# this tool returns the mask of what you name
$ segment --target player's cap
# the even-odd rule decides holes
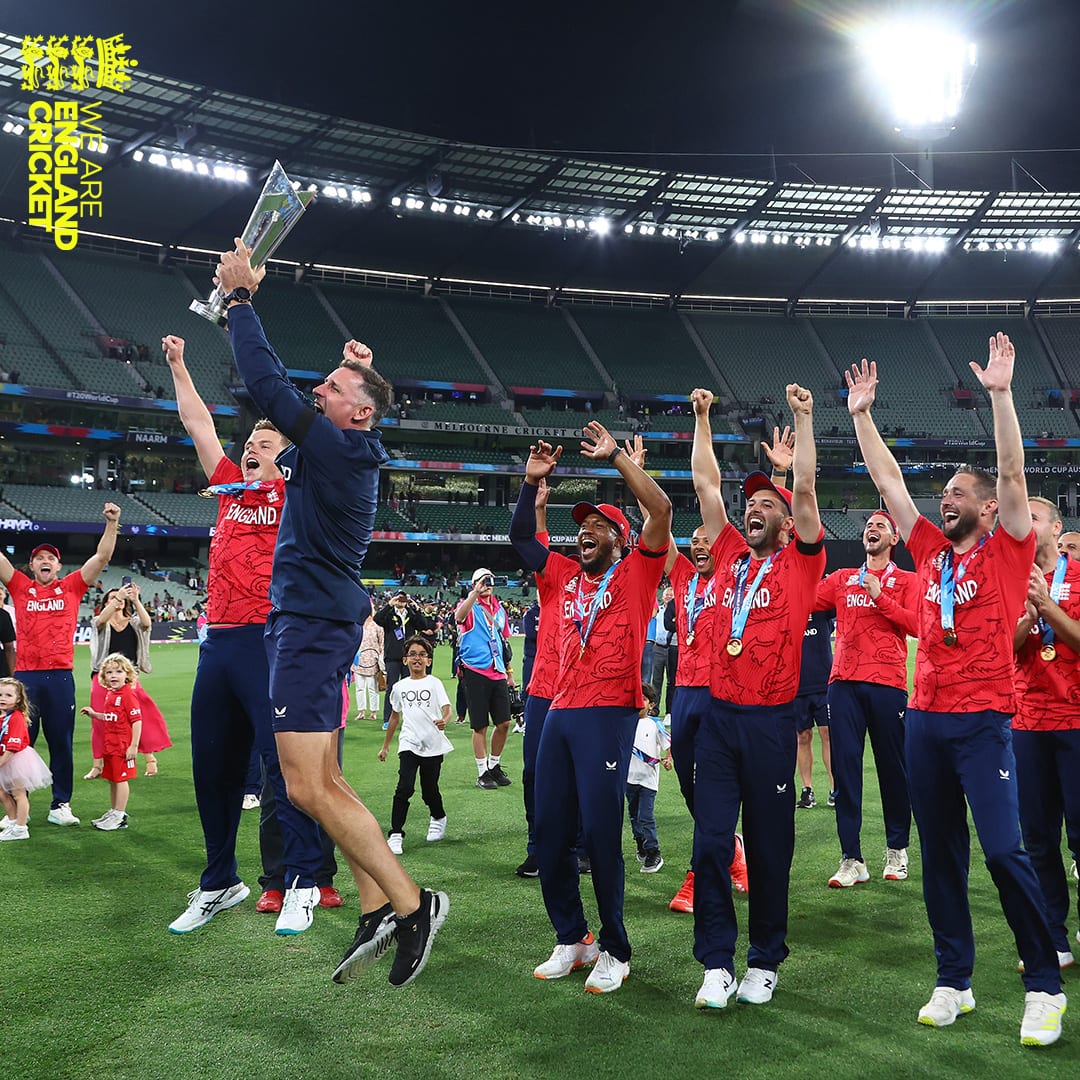
[[[748,499],[759,490],[768,489],[779,495],[786,505],[790,515],[792,508],[792,492],[788,489],[774,484],[766,474],[760,471],[749,474],[744,483],[744,494]]]
[[[38,554],[44,551],[51,552],[59,561],[61,558],[61,554],[58,548],[51,544],[41,544],[34,548],[31,553],[30,558],[32,559]]]
[[[580,525],[589,514],[596,514],[604,518],[617,528],[624,547],[630,544],[630,525],[622,511],[610,504],[593,504],[586,502],[576,503],[572,510],[572,516],[575,522]]]
[[[876,510],[867,516],[867,523],[872,517],[877,516],[883,518],[887,521],[891,529],[893,536],[899,538],[900,531],[895,520],[891,514],[883,510]]]
[[[494,577],[493,572],[483,566],[474,571],[471,579],[471,583],[474,584],[483,579],[489,577]]]

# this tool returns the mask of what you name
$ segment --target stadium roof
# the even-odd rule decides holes
[[[1080,231],[1080,193],[931,190],[917,187],[826,185],[757,177],[728,177],[547,152],[472,146],[266,101],[140,70],[125,92],[96,91],[109,148],[103,160],[105,203],[101,231],[173,247],[220,249],[242,227],[267,168],[277,157],[295,180],[318,189],[322,197],[278,254],[297,263],[371,268],[433,278],[525,283],[551,289],[618,289],[673,296],[751,296],[777,299],[862,298],[916,301],[971,298],[1025,300],[1080,296],[1076,254]],[[25,124],[32,99],[66,96],[20,89],[21,37],[0,33],[0,84],[12,88],[0,102],[0,123]],[[24,222],[26,137],[14,128],[14,136],[0,137],[0,166],[10,178],[0,194],[0,215]],[[222,165],[243,170],[244,181],[215,178]]]

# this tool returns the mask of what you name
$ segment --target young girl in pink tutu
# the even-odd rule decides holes
[[[28,792],[51,785],[52,779],[51,772],[44,761],[30,745],[26,720],[30,707],[25,688],[22,683],[12,678],[1,678],[0,683],[0,801],[6,813],[0,824],[0,841],[29,839],[27,823],[29,813]]]
[[[129,583],[118,589],[110,589],[105,595],[102,610],[93,622],[94,636],[91,642],[91,709],[101,712],[105,706],[105,691],[98,676],[103,658],[114,652],[123,653],[142,673],[150,673],[152,669],[149,656],[151,623],[150,615],[141,601],[138,584]],[[153,700],[138,680],[134,685],[141,711],[143,724],[139,750],[145,757],[145,776],[153,776],[158,772],[157,752],[172,746],[164,717]],[[103,759],[102,726],[95,721],[91,731],[93,767],[84,779],[94,779],[102,775]]]

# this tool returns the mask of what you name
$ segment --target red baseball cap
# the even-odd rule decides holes
[[[775,485],[765,473],[758,471],[749,475],[744,482],[744,494],[748,498],[758,491],[764,489],[770,490],[776,494],[785,502],[789,515],[792,511],[792,493],[789,489]]]
[[[573,507],[572,514],[574,521],[580,525],[589,514],[597,514],[611,523],[618,531],[624,546],[630,545],[630,524],[621,510],[610,504],[593,504],[586,502],[580,502]]]
[[[39,553],[43,551],[51,552],[59,560],[61,560],[61,554],[57,547],[51,544],[41,544],[34,548],[31,553],[30,558],[32,559]]]

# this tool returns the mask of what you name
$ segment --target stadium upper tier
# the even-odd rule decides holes
[[[687,395],[694,386],[712,387],[732,412],[715,418],[715,432],[738,431],[732,420],[739,415],[764,415],[767,424],[785,420],[784,384],[797,380],[814,390],[821,430],[846,426],[842,372],[865,356],[880,362],[879,419],[891,433],[985,438],[990,430],[989,402],[966,365],[969,359],[985,362],[987,336],[997,328],[1011,333],[1017,345],[1016,404],[1026,434],[1079,435],[1080,428],[1069,406],[1070,392],[1080,384],[1080,319],[1058,316],[1031,320],[993,316],[916,319],[816,315],[812,318],[577,304],[544,308],[516,301],[474,300],[337,284],[295,282],[273,276],[255,302],[273,344],[291,371],[319,375],[336,364],[345,334],[370,343],[379,369],[398,384],[399,400],[424,394],[423,382],[443,384],[439,391],[449,398],[452,384],[466,384],[493,402],[416,401],[406,407],[409,419],[493,424],[580,427],[590,414],[522,405],[515,414],[513,386],[557,390],[604,406],[592,414],[609,426],[628,431],[636,422],[615,412],[616,393],[628,405],[654,398],[646,427],[656,431],[691,430],[690,416],[668,416],[658,397]],[[159,388],[170,394],[171,380],[158,350],[163,330],[187,338],[186,361],[207,401],[230,402],[231,362],[226,333],[185,310],[195,288],[193,272],[118,256],[79,251],[63,254],[0,248],[0,365],[26,385],[87,390],[133,397],[156,397]],[[147,345],[147,358],[130,363],[104,356],[100,341],[110,337]]]

